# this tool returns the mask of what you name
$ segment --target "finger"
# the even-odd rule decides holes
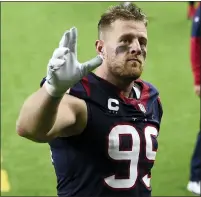
[[[51,59],[50,60],[48,64],[48,68],[53,71],[56,70],[65,63],[65,60],[53,58]]]
[[[55,49],[55,50],[52,57],[55,58],[61,58],[66,55],[69,51],[69,48],[63,47],[62,47]]]
[[[77,28],[76,27],[72,27],[70,30],[70,33],[69,46],[71,52],[75,53],[77,59]]]
[[[59,43],[59,47],[69,47],[70,33],[69,29],[68,31],[65,32],[62,37]]]
[[[82,64],[82,69],[83,75],[87,75],[87,73],[93,70],[102,64],[103,59],[102,58],[99,54],[98,56],[97,56],[94,58]]]

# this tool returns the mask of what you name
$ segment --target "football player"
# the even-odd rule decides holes
[[[98,56],[82,64],[77,61],[77,29],[74,27],[64,33],[58,48],[54,52],[47,66],[47,74],[41,83],[41,88],[27,98],[21,109],[17,123],[17,132],[21,136],[36,142],[48,142],[51,148],[52,160],[57,178],[57,190],[60,197],[82,196],[105,197],[151,197],[151,170],[154,164],[158,147],[157,139],[159,132],[162,114],[162,108],[159,97],[159,93],[155,87],[149,83],[139,79],[143,71],[146,57],[148,40],[147,31],[147,18],[140,8],[133,4],[126,5],[120,4],[109,9],[102,15],[98,24],[99,36],[95,43]],[[95,73],[89,72],[96,68]]]

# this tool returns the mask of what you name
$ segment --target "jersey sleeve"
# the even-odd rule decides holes
[[[76,97],[85,101],[87,108],[87,124],[88,126],[88,122],[91,120],[92,116],[90,104],[90,99],[89,90],[90,90],[88,82],[86,85],[86,81],[85,78],[81,80],[71,88],[70,88],[66,94],[68,94]]]
[[[199,6],[193,20],[191,32],[190,50],[191,67],[192,69],[194,80],[194,84],[196,85],[200,85],[200,76],[201,58],[200,56],[201,52],[200,48],[201,42],[201,37],[200,12],[200,4]]]
[[[87,99],[87,92],[84,86],[83,85],[82,80],[80,81],[71,88],[69,89],[68,94],[79,98],[81,99],[85,99],[83,100]]]

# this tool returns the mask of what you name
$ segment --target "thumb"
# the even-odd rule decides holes
[[[96,57],[82,64],[82,73],[83,75],[87,75],[88,73],[89,72],[93,70],[102,64],[103,59],[102,58],[100,55],[97,55]]]

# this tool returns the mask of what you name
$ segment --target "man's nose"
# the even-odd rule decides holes
[[[131,45],[130,52],[131,54],[140,55],[142,52],[140,44],[138,40],[136,38]]]

